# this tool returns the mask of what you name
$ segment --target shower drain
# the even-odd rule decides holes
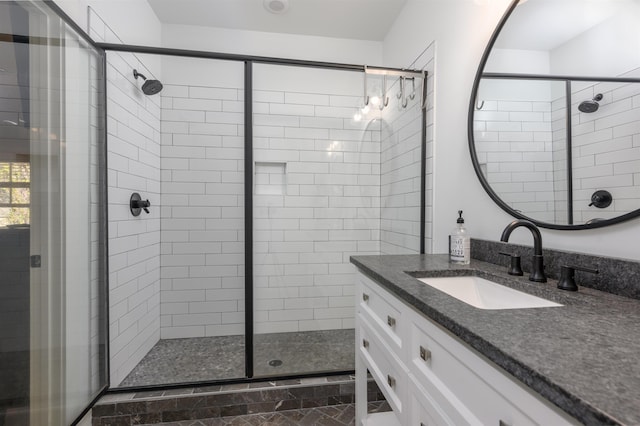
[[[281,360],[277,359],[272,359],[274,360],[270,360],[268,363],[270,366],[275,367],[281,366],[283,362]]]

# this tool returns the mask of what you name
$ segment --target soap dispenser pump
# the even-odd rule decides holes
[[[451,263],[462,264],[470,264],[470,239],[464,225],[464,220],[462,216],[463,210],[458,211],[459,216],[457,220],[457,226],[449,237],[449,250]]]

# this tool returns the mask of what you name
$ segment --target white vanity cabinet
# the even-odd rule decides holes
[[[579,423],[520,383],[501,371],[450,333],[401,301],[365,275],[358,272],[356,290],[356,425],[415,426],[448,425],[513,425],[567,425]],[[367,414],[366,393],[367,369],[374,378],[393,410],[389,413]]]

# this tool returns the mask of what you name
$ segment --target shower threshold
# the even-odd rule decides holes
[[[241,378],[245,376],[245,336],[219,336],[160,340],[121,383],[117,387],[133,387],[219,380]],[[254,377],[263,377],[294,375],[328,371],[344,371],[353,370],[355,364],[354,329],[258,334],[254,335]]]

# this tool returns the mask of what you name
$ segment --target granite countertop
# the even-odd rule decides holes
[[[583,287],[577,292],[566,292],[556,288],[557,281],[551,279],[546,283],[532,283],[526,277],[514,277],[506,274],[506,268],[472,259],[470,266],[449,264],[447,255],[384,255],[380,256],[355,256],[350,259],[362,272],[429,318],[442,326],[526,385],[581,422],[588,425],[617,424],[640,425],[640,300],[623,297]],[[413,277],[452,276],[457,275],[477,275],[525,292],[560,303],[563,307],[502,310],[484,310],[473,307],[418,281]]]

